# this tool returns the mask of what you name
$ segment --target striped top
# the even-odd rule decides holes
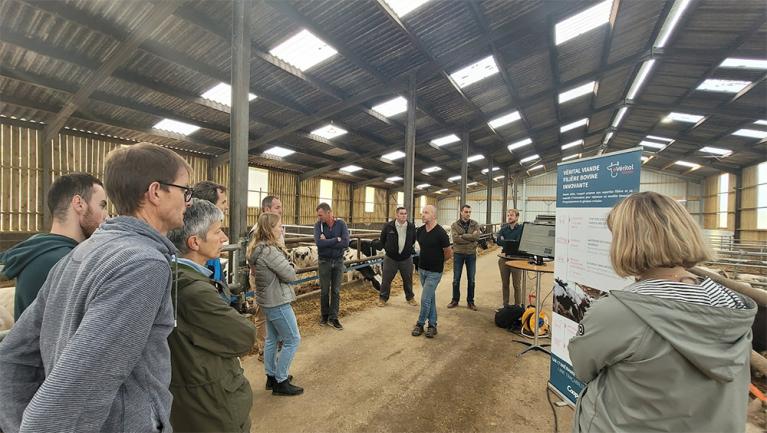
[[[659,298],[721,308],[744,309],[747,307],[743,299],[740,295],[713,281],[709,278],[705,278],[703,281],[696,285],[666,280],[651,279],[640,281],[626,288],[625,290],[645,295],[653,296]]]

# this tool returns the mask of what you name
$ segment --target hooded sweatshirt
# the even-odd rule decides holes
[[[172,398],[168,389],[171,379],[170,356],[167,339],[174,326],[174,313],[171,301],[171,262],[177,250],[168,239],[146,223],[135,218],[122,216],[108,220],[95,233],[54,266],[36,299],[0,345],[0,430],[9,433],[18,432],[172,431],[169,419]]]
[[[711,306],[698,302],[703,296],[686,301],[645,294],[656,291],[661,284],[656,280],[651,283],[639,282],[621,291],[611,291],[610,296],[595,303],[582,320],[578,333],[569,343],[569,353],[577,378],[587,384],[578,398],[573,427],[574,432],[600,432],[605,431],[636,432],[642,431],[697,432],[741,432],[745,430],[747,395],[747,388],[750,378],[751,327],[756,311],[756,305],[750,298],[741,297],[709,280],[699,283],[698,293],[731,294],[738,297],[737,308]],[[665,282],[671,292],[680,293],[673,286],[682,287],[682,283]],[[695,289],[697,285],[686,285],[688,289]]]
[[[14,246],[0,255],[0,272],[8,279],[16,279],[14,303],[14,320],[17,321],[25,309],[34,301],[48,274],[52,267],[78,244],[77,240],[61,235],[44,233],[46,234],[37,234]]]

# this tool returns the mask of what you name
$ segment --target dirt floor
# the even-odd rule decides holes
[[[303,338],[290,372],[295,377],[294,383],[305,388],[305,394],[297,397],[276,397],[263,390],[265,378],[262,365],[253,355],[244,359],[243,365],[254,389],[254,402],[252,411],[253,431],[298,432],[463,432],[554,431],[553,414],[546,397],[546,382],[549,375],[549,357],[539,351],[516,357],[526,346],[512,342],[517,337],[493,325],[494,311],[501,304],[500,281],[495,250],[487,250],[478,259],[475,301],[480,311],[469,311],[464,300],[458,308],[449,310],[445,307],[451,296],[452,271],[444,274],[437,291],[439,334],[435,339],[410,336],[420,308],[405,303],[399,278],[389,303],[383,308],[376,306],[377,292],[367,286],[342,291],[341,320],[345,328],[341,331],[317,326],[319,306],[317,298],[302,299],[295,305]],[[572,418],[571,408],[558,408],[559,431],[569,431]],[[544,278],[542,287],[551,287],[551,275]],[[420,287],[416,284],[416,299],[420,299]],[[465,295],[465,274],[461,292]],[[526,287],[534,288],[534,279]]]

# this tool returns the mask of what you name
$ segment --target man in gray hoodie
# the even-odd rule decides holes
[[[193,191],[188,185],[191,168],[180,156],[169,150],[149,143],[141,143],[111,151],[105,166],[105,190],[120,216],[107,220],[95,233],[54,266],[36,299],[0,345],[0,430],[7,432],[172,431],[169,419],[172,398],[168,388],[171,380],[170,356],[167,339],[174,326],[174,307],[171,302],[171,264],[175,259],[176,249],[165,236],[168,231],[183,225],[184,212]]]

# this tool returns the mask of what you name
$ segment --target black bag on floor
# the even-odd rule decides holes
[[[520,320],[525,310],[525,307],[521,305],[506,305],[495,313],[495,323],[498,327],[509,330],[520,327]]]

